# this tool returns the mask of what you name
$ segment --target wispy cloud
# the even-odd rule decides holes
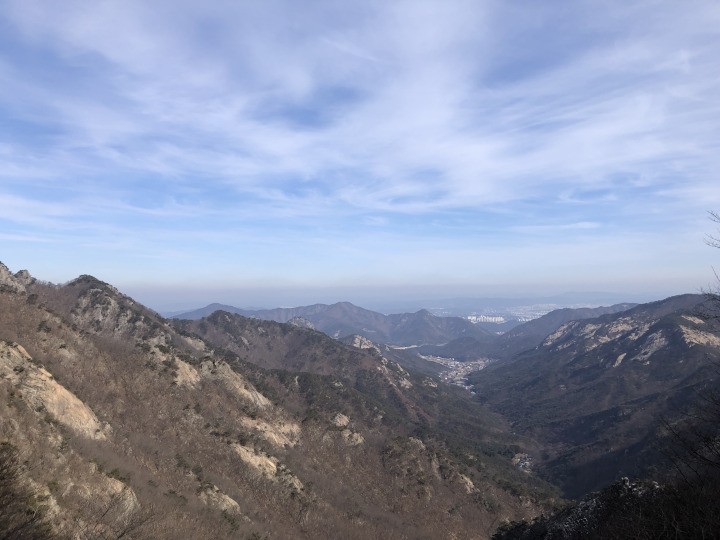
[[[516,244],[526,235],[618,234],[697,232],[697,215],[720,204],[716,173],[720,168],[720,10],[716,2],[697,0],[691,5],[648,1],[553,5],[498,2],[318,2],[310,5],[278,0],[263,2],[65,2],[61,11],[40,0],[5,0],[0,18],[0,124],[0,199],[7,209],[0,218],[9,242],[26,234],[44,237],[45,228],[83,234],[93,246],[117,245],[111,235],[176,257],[181,240],[193,229],[208,237],[222,228],[221,236],[302,242],[314,231],[339,246],[333,235],[359,234],[363,226],[393,232],[393,250],[412,245],[414,234],[478,247],[476,241]],[[440,238],[439,230],[456,236]]]

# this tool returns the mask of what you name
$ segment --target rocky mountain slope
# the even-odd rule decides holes
[[[588,538],[612,540],[630,538],[638,540],[717,538],[720,533],[720,393],[717,389],[711,389],[697,403],[666,426],[662,449],[672,465],[669,471],[654,471],[652,477],[641,480],[634,480],[624,477],[601,491],[589,494],[577,503],[569,505],[553,513],[532,520],[505,524],[497,530],[492,540],[543,540],[579,538]]]
[[[359,307],[347,302],[341,302],[330,305],[322,304],[291,308],[281,308],[269,310],[245,310],[219,304],[212,304],[204,308],[174,316],[175,319],[196,320],[210,315],[215,311],[220,310],[262,320],[270,320],[283,323],[299,318],[309,322],[317,329],[333,337],[338,338],[356,334],[367,338],[377,343],[387,343],[401,345],[441,344],[463,336],[470,336],[482,344],[495,338],[491,332],[460,317],[438,317],[425,310],[409,313],[386,315]]]
[[[591,319],[568,322],[545,338],[540,346],[471,375],[470,380],[479,399],[512,420],[514,429],[540,441],[545,449],[540,459],[546,475],[562,486],[568,496],[578,496],[601,487],[618,476],[633,476],[661,461],[657,451],[662,418],[671,420],[694,401],[700,392],[717,386],[720,357],[720,324],[716,316],[717,305],[700,295],[683,295]]]
[[[531,442],[508,433],[503,420],[469,400],[467,393],[410,372],[372,350],[349,347],[312,330],[220,312],[202,321],[170,323],[105,283],[86,275],[61,286],[36,281],[26,272],[11,273],[0,264],[0,439],[24,465],[22,483],[32,494],[28,507],[44,510],[55,534],[80,538],[115,537],[138,538],[487,538],[500,522],[536,515],[554,501],[552,487],[516,467],[516,456],[534,449]]]
[[[493,540],[539,540],[576,539],[621,540],[631,538],[635,540],[682,539],[716,539],[720,528],[720,500],[718,496],[718,483],[720,476],[715,472],[703,476],[702,480],[694,479],[692,483],[677,481],[662,484],[654,481],[633,481],[625,477],[599,492],[590,494],[577,504],[566,508],[550,516],[543,516],[531,522],[521,522],[504,525],[493,535]]]
[[[522,352],[540,345],[545,338],[564,324],[573,321],[593,318],[606,314],[618,313],[633,307],[637,304],[624,303],[606,307],[588,308],[565,308],[554,310],[536,319],[517,325],[493,339],[477,339],[470,335],[463,336],[443,345],[425,346],[419,349],[420,353],[465,360],[471,360],[483,357],[488,357],[494,359],[508,359]]]
[[[622,312],[638,305],[630,303],[623,303],[610,306],[604,306],[593,308],[565,308],[554,310],[536,319],[527,322],[512,329],[500,336],[494,344],[491,353],[494,358],[509,358],[517,354],[540,345],[546,337],[566,323],[599,317],[603,315]]]

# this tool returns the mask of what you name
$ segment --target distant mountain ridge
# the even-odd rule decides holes
[[[386,315],[356,306],[349,302],[339,302],[334,304],[319,304],[290,308],[280,308],[265,310],[247,310],[220,304],[211,304],[203,308],[173,316],[174,319],[196,320],[206,317],[219,310],[258,319],[284,323],[296,319],[302,319],[312,324],[314,328],[336,338],[358,334],[377,343],[389,343],[403,346],[425,344],[440,344],[462,337],[471,337],[480,343],[490,342],[495,338],[494,334],[462,317],[438,317],[424,309],[414,313],[409,313]]]
[[[717,388],[720,357],[720,322],[717,317],[718,306],[704,295],[682,295],[593,318],[567,322],[545,337],[540,345],[471,375],[468,380],[481,401],[512,420],[517,431],[540,440],[549,450],[544,465],[550,475],[561,483],[569,496],[576,496],[601,487],[608,477],[638,474],[641,469],[657,463],[661,459],[656,450],[662,418],[672,420],[686,407],[691,405],[705,389]]]
[[[531,349],[541,344],[544,338],[564,324],[571,321],[591,318],[610,313],[615,313],[627,310],[638,304],[624,303],[611,306],[604,306],[593,308],[563,308],[552,311],[540,317],[513,327],[506,332],[491,339],[478,340],[474,336],[465,335],[440,346],[425,346],[418,349],[420,353],[452,358],[462,361],[475,359],[481,357],[489,357],[495,359],[506,359],[526,350]]]
[[[493,355],[502,358],[507,358],[526,350],[538,346],[544,338],[564,324],[573,321],[595,318],[603,315],[623,312],[638,305],[634,303],[621,303],[610,306],[602,306],[594,308],[563,308],[552,311],[536,319],[529,321],[510,330],[499,337],[493,348]]]

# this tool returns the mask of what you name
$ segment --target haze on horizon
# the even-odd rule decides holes
[[[109,1],[96,3],[0,0],[0,259],[14,271],[27,267],[38,278],[61,283],[86,272],[109,282],[158,310],[219,303],[262,307],[377,298],[419,299],[592,291],[659,297],[698,290],[711,284],[718,252],[705,246],[704,236],[715,232],[706,212],[720,209],[720,4],[708,0],[515,3],[498,1],[290,2]]]

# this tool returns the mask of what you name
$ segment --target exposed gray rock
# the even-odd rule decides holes
[[[13,275],[10,271],[4,264],[0,262],[0,290],[8,290],[14,292],[20,293],[25,292],[25,287],[23,283],[17,277]]]

